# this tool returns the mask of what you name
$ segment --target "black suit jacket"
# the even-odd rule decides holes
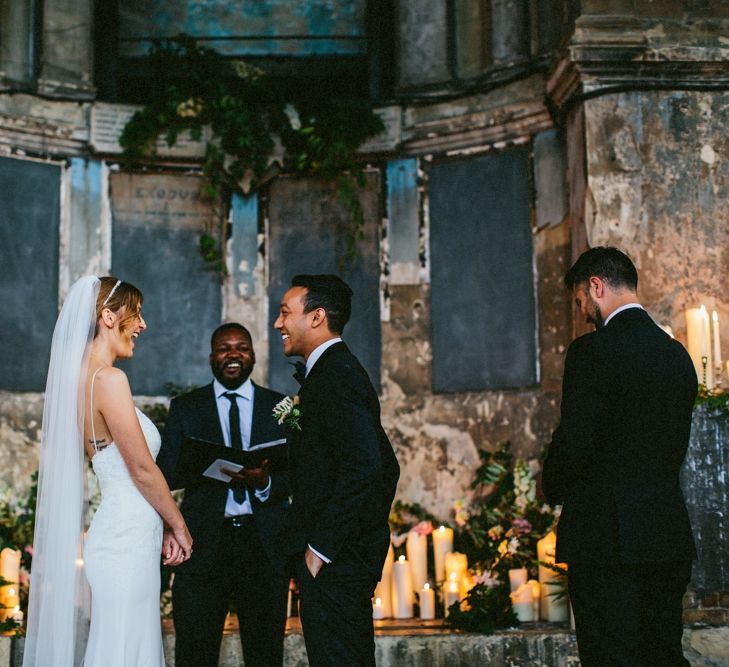
[[[178,488],[174,474],[183,438],[187,436],[224,444],[212,383],[173,399],[162,438],[162,443],[157,462],[171,488]],[[214,567],[220,541],[229,486],[218,481],[201,478],[200,483],[186,488],[181,510],[193,538],[193,553],[190,559],[175,569],[179,572],[207,572]],[[285,556],[280,549],[281,532],[285,530],[289,503],[288,474],[284,473],[272,473],[272,487],[267,502],[261,503],[251,491],[249,495],[262,543],[277,570],[284,571]],[[286,431],[272,415],[273,406],[283,398],[282,394],[254,384],[251,443],[255,445],[286,437]]]
[[[688,446],[693,406],[697,391],[697,378],[691,359],[683,346],[663,332],[643,309],[633,308],[618,313],[605,327],[576,339],[568,350],[565,365],[560,425],[553,434],[544,465],[542,485],[550,504],[564,504],[557,530],[557,562],[607,561],[630,563],[689,560],[696,557],[690,525],[679,481],[679,473]]]
[[[379,400],[366,372],[342,342],[330,346],[313,366],[300,391],[302,432],[295,432],[291,453],[291,471],[292,488],[291,527],[287,541],[287,551],[291,556],[303,553],[308,544],[334,562],[346,548],[373,574],[373,582],[379,579],[389,544],[388,518],[399,475],[399,467],[391,445],[381,425]]]

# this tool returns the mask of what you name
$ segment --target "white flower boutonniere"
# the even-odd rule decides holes
[[[273,409],[273,415],[277,420],[279,424],[284,424],[293,430],[301,431],[301,427],[299,423],[303,413],[299,405],[299,395],[292,398],[288,396],[284,397]]]

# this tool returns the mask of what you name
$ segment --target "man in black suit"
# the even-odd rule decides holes
[[[371,599],[389,547],[388,516],[399,476],[399,467],[391,445],[381,425],[379,400],[367,374],[340,337],[351,311],[351,290],[339,277],[331,275],[296,275],[281,302],[279,315],[274,325],[281,335],[286,356],[302,356],[306,362],[305,378],[300,391],[301,432],[295,432],[291,451],[292,505],[287,550],[291,557],[301,593],[301,617],[309,663],[313,667],[374,666],[374,636]]]
[[[679,482],[679,472],[687,449],[697,385],[696,371],[684,347],[661,330],[637,302],[637,272],[629,258],[615,247],[595,247],[582,254],[564,278],[581,313],[597,330],[574,340],[568,350],[565,365],[560,423],[553,436],[544,465],[542,486],[549,503],[564,505],[557,530],[556,561],[569,564],[569,595],[573,606],[581,663],[585,666],[671,666],[688,665],[682,654],[682,597],[691,575],[691,562],[696,556],[690,525]]]
[[[172,594],[176,636],[175,663],[178,667],[214,667],[218,665],[223,626],[231,598],[235,601],[246,667],[274,667],[282,664],[288,588],[284,554],[278,547],[286,523],[289,505],[288,472],[268,472],[264,463],[262,468],[240,471],[229,485],[202,477],[197,485],[186,487],[181,510],[194,540],[194,553],[188,561],[176,569]],[[255,363],[255,355],[250,334],[241,324],[229,323],[220,326],[211,336],[210,364],[215,380],[211,383],[172,400],[157,462],[172,488],[177,488],[174,471],[184,436],[246,449],[259,444],[285,440],[286,434],[271,412],[284,395],[256,385],[249,378]]]

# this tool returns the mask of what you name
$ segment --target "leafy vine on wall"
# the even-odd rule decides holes
[[[125,164],[130,168],[155,159],[157,139],[162,136],[171,147],[186,130],[192,139],[205,141],[204,172],[206,193],[213,205],[213,215],[200,239],[201,252],[206,261],[216,262],[223,270],[220,250],[214,231],[228,209],[231,193],[250,194],[281,171],[321,177],[336,184],[339,198],[352,214],[352,224],[348,235],[347,258],[356,255],[357,241],[362,237],[364,220],[357,188],[364,185],[364,173],[356,152],[362,142],[384,130],[383,123],[366,102],[360,100],[335,98],[324,90],[312,90],[302,86],[285,85],[243,61],[227,59],[212,49],[199,46],[192,37],[182,35],[173,39],[155,43],[149,52],[150,84],[147,104],[128,121],[120,138]]]

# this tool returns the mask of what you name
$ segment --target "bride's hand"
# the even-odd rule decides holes
[[[183,562],[183,553],[171,530],[166,528],[164,532],[162,549],[163,561],[163,565],[177,565]]]
[[[173,530],[173,536],[182,552],[183,557],[181,562],[190,558],[192,551],[192,545],[193,541],[185,522],[182,526]]]

